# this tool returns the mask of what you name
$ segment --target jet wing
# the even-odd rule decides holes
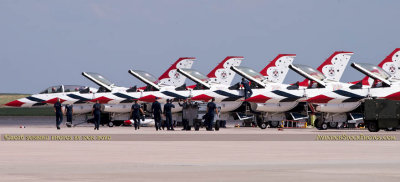
[[[209,89],[212,86],[208,83],[209,79],[209,78],[199,72],[195,70],[191,69],[178,68],[178,72],[185,76],[186,77],[199,84],[200,84]]]
[[[308,79],[316,82],[321,85],[325,87],[326,85],[327,84],[323,81],[325,78],[325,76],[320,72],[319,71],[307,66],[303,65],[294,64],[290,64],[289,67],[291,69],[302,76]]]
[[[112,91],[114,84],[112,83],[101,75],[97,73],[89,72],[82,72],[83,77],[84,76],[95,83],[95,84],[99,85],[99,86],[104,88],[108,91]]]
[[[266,86],[266,84],[262,81],[264,77],[259,73],[255,71],[250,68],[239,66],[231,66],[230,69],[234,71],[236,73],[250,81],[258,84],[260,87],[265,88]]]
[[[352,63],[351,66],[357,70],[368,76],[372,78],[377,79],[388,85],[391,85],[391,82],[389,81],[390,75],[381,68],[380,67],[369,64],[363,63]]]
[[[143,71],[135,70],[129,70],[128,72],[132,75],[146,84],[150,85],[155,88],[155,89],[160,90],[160,86],[159,86],[155,83],[156,81],[155,77],[148,73]]]

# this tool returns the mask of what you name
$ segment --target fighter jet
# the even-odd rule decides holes
[[[120,102],[114,102],[114,104],[122,102],[123,103],[130,103],[134,98],[127,96],[127,92],[136,92],[137,88],[129,88],[117,86],[102,75],[91,72],[83,72],[82,75],[92,81],[100,87],[96,89],[82,86],[68,85],[53,86],[39,93],[7,103],[6,106],[15,107],[23,107],[42,106],[48,104],[54,104],[57,100],[58,97],[63,104],[79,104],[79,107],[74,108],[74,113],[86,113],[91,111],[91,106],[85,106],[90,102],[95,102],[98,100],[102,103],[107,103],[112,100],[112,97],[119,98]],[[178,67],[191,68],[194,58],[184,58],[180,58],[169,68],[154,82],[159,83],[160,86],[169,85],[175,86],[180,84],[182,85],[186,78],[175,72]],[[179,75],[179,79],[172,79],[168,77],[172,74]],[[118,106],[114,106],[114,109],[118,110]],[[120,107],[126,107],[125,105]]]
[[[290,64],[289,68],[306,78],[303,82],[298,82],[291,85],[283,85],[278,89],[261,89],[253,91],[255,96],[246,99],[247,102],[251,102],[251,110],[261,112],[262,120],[257,124],[262,128],[266,128],[266,126],[277,127],[280,121],[285,120],[298,120],[306,117],[299,114],[301,110],[306,106],[302,104],[300,106],[298,100],[305,97],[308,95],[314,95],[317,93],[322,93],[337,88],[341,88],[343,84],[339,82],[345,68],[353,53],[351,52],[336,51],[329,58],[316,69],[304,65]]]
[[[315,111],[322,113],[322,117],[318,118],[316,122],[320,125],[320,129],[327,129],[327,123],[332,127],[337,127],[337,123],[347,122],[357,121],[362,122],[362,117],[361,112],[357,110],[358,106],[366,99],[377,98],[381,98],[393,100],[399,100],[400,72],[400,50],[398,47],[377,66],[364,63],[352,63],[351,66],[366,75],[366,77],[360,81],[356,82],[351,82],[356,84],[334,91],[317,95],[306,100],[308,102],[313,104]]]
[[[219,120],[229,120],[233,119],[231,111],[234,111],[238,109],[243,105],[241,101],[243,97],[243,89],[240,88],[240,84],[238,83],[231,86],[230,83],[232,80],[235,72],[231,67],[238,67],[238,64],[233,64],[228,62],[223,64],[221,62],[218,67],[222,70],[215,73],[220,73],[222,80],[225,76],[231,76],[224,79],[230,81],[228,82],[219,82],[216,80],[211,79],[206,76],[195,70],[187,69],[178,69],[178,71],[189,78],[196,83],[196,87],[188,92],[173,92],[180,95],[172,98],[178,99],[183,96],[186,97],[191,97],[192,101],[206,102],[212,99],[210,98],[215,98],[218,106],[220,110]],[[251,70],[251,69],[243,67],[244,72],[249,71],[248,74],[259,74],[259,79],[265,80],[265,81],[269,80],[281,83],[286,75],[288,69],[287,65],[289,65],[293,60],[296,55],[290,54],[288,55],[280,55],[265,67],[261,72],[261,74]],[[276,72],[274,77],[273,72]]]

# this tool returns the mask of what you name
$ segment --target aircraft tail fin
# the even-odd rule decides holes
[[[377,65],[380,67],[385,71],[387,72],[394,78],[400,79],[400,48],[397,48],[393,51],[380,63]]]
[[[225,85],[230,85],[235,75],[235,72],[230,69],[231,66],[239,66],[244,58],[245,57],[237,56],[228,56],[213,69],[207,76],[213,82]]]
[[[190,69],[192,66],[195,59],[194,57],[180,57],[175,63],[171,65],[171,67],[166,70],[158,79],[156,82],[159,86],[160,84],[167,85],[178,87],[183,85],[186,79],[186,77],[177,72],[177,69],[180,68]]]
[[[267,78],[268,81],[276,83],[282,83],[286,76],[289,70],[289,66],[293,61],[296,56],[296,54],[279,54],[276,58],[269,63],[265,68],[260,71],[260,74]]]
[[[325,77],[330,80],[335,81],[339,81],[341,78],[348,63],[350,59],[353,54],[353,52],[336,51],[320,65],[317,69],[319,71],[324,74]]]

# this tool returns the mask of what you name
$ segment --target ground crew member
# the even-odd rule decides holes
[[[215,98],[212,98],[211,103],[210,101],[207,105],[207,117],[206,117],[208,121],[207,124],[208,124],[207,131],[213,131],[213,127],[214,115],[217,114],[218,116],[218,112],[215,102],[214,104]]]
[[[155,102],[152,103],[152,105],[151,110],[152,110],[155,122],[156,131],[161,130],[161,113],[162,115],[161,104],[157,101],[157,97],[155,101]]]
[[[133,120],[134,120],[134,124],[135,130],[140,129],[140,114],[141,112],[143,116],[144,114],[144,113],[141,107],[142,106],[138,104],[138,100],[134,100],[134,103],[131,108],[130,115]]]
[[[94,117],[94,122],[95,126],[94,130],[97,130],[95,129],[99,130],[100,121],[101,117],[101,104],[100,104],[98,99],[94,105],[93,104],[92,114]]]
[[[172,122],[172,114],[171,109],[176,107],[172,104],[172,100],[167,99],[167,103],[164,106],[164,113],[166,118],[166,122],[167,130],[174,130]]]
[[[183,104],[179,103],[179,104],[182,108],[182,115],[183,129],[181,130],[189,130],[190,124],[191,123],[193,123],[194,119],[197,118],[198,109],[198,105],[197,104],[192,102],[190,98],[188,98]]]
[[[188,100],[186,99],[183,104],[180,103],[181,99],[178,103],[180,107],[181,105],[182,109],[182,126],[183,126],[182,130],[186,130],[188,126],[187,114],[189,113],[187,113],[188,109],[187,111],[188,104]]]
[[[59,98],[57,98],[57,102],[54,105],[54,110],[56,114],[56,124],[57,130],[60,130],[60,124],[62,123],[63,117],[62,110],[62,106]]]
[[[71,104],[67,104],[65,107],[65,111],[67,118],[67,126],[71,126],[72,124],[72,119],[73,109],[73,105]]]
[[[243,85],[244,89],[244,93],[245,99],[246,99],[252,95],[253,94],[252,90],[250,86],[250,83],[244,78],[242,78],[241,84]]]

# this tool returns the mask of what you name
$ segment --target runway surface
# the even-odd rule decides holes
[[[327,134],[369,135],[369,131],[361,130],[337,130],[319,131],[315,129],[286,129],[282,131],[275,129],[260,130],[259,128],[236,128],[230,127],[213,132],[201,131],[161,131],[157,132],[152,128],[143,128],[139,131],[135,131],[132,127],[103,127],[98,131],[94,131],[90,125],[81,127],[69,128],[64,127],[58,131],[51,124],[30,125],[25,128],[19,128],[19,124],[4,124],[0,124],[0,134],[26,135],[30,134],[45,135],[112,135],[147,137],[174,136],[175,139],[163,141],[158,140],[150,141],[4,141],[0,141],[0,181],[179,181],[307,181],[400,181],[400,141],[394,141],[249,141],[229,140],[213,141],[209,138],[221,136],[264,137],[289,135],[293,136]],[[399,135],[400,132],[386,132],[382,131],[377,134]],[[200,135],[209,139],[202,141],[192,140]],[[188,141],[180,141],[175,138],[184,138]]]

